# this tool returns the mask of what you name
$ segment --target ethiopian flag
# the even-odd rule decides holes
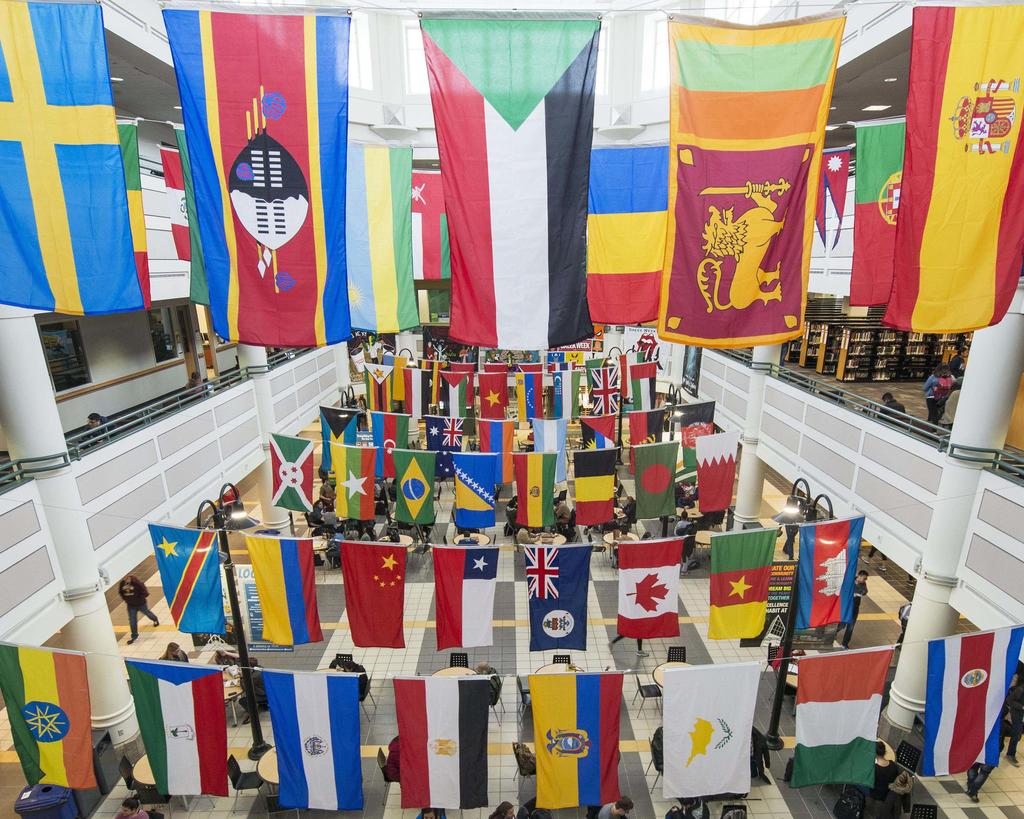
[[[77,789],[96,788],[93,765],[90,705],[85,655],[80,653],[4,644],[0,644],[0,683],[15,746],[28,784],[46,783]]]
[[[777,533],[775,528],[740,531],[712,535],[710,593],[710,614],[708,636],[712,639],[740,639],[760,636],[764,628],[769,580]]]
[[[893,288],[883,323],[902,330],[927,333],[966,332],[998,323],[1007,311],[1021,274],[1024,233],[1024,156],[1020,149],[1022,92],[1021,76],[1024,71],[1024,7],[1014,5],[969,7],[919,7],[914,9],[906,122],[907,140],[895,247]]]
[[[395,511],[395,519],[401,523],[416,524],[432,524],[435,518],[434,507],[434,484],[437,453],[430,451],[395,449],[393,453],[395,473],[397,477],[397,497]]]

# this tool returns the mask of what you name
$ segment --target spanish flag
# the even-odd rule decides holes
[[[315,587],[315,573],[311,538],[280,538],[265,536],[246,536],[246,544],[252,564],[255,582],[263,614],[263,639],[278,645],[296,645],[322,641]]]
[[[724,533],[712,536],[710,592],[710,613],[708,635],[710,639],[737,639],[757,637],[764,629],[769,580],[777,531],[773,528]]]
[[[533,709],[537,767],[537,807],[551,809],[584,805],[604,805],[619,798],[618,768],[619,722],[623,677],[622,673],[530,674],[529,684]]]
[[[922,7],[914,8],[904,164],[896,236],[893,288],[884,322],[903,330],[928,333],[965,332],[998,323],[1006,313],[1020,276],[1024,238],[1024,157],[1020,151],[1021,76],[1024,71],[1024,6],[1005,5],[977,7]]]

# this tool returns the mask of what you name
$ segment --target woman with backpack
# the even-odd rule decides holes
[[[928,408],[928,423],[937,424],[942,415],[944,404],[951,391],[953,382],[949,366],[945,364],[937,365],[925,382],[923,387]]]

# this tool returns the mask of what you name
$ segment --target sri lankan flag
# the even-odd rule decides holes
[[[534,528],[554,525],[553,491],[557,459],[557,453],[553,452],[514,453],[513,459],[518,505],[516,521],[518,525]]]
[[[575,476],[575,489],[577,520],[578,525],[599,525],[611,521],[614,516],[615,469],[617,453],[616,449],[574,450],[573,457]]]
[[[1024,72],[1024,6],[1005,5],[970,7],[919,7],[914,9],[906,122],[907,136],[895,250],[893,288],[883,322],[902,330],[927,333],[965,332],[998,323],[1005,315],[1021,275],[1024,234],[1024,159],[1020,147],[1022,93],[1021,76]]]
[[[664,340],[709,347],[740,347],[781,342],[802,335],[821,153],[839,49],[845,22],[842,12],[763,26],[746,26],[694,17],[672,16],[669,23],[670,95],[670,151],[667,243],[659,309],[659,336]]]
[[[150,278],[145,219],[144,215],[138,140],[138,125],[133,123],[117,123],[128,200],[130,229],[136,268],[145,308],[149,309],[151,304],[150,287]]]
[[[347,446],[337,443],[331,443],[333,474],[335,478],[336,496],[336,513],[341,518],[367,521],[375,519],[374,486],[376,455],[376,447],[363,447]]]
[[[777,529],[758,529],[712,535],[710,593],[710,614],[708,636],[712,639],[741,639],[759,636],[764,627],[769,580],[777,533]]]
[[[29,784],[46,783],[76,789],[96,788],[93,761],[89,689],[85,655],[80,653],[4,644],[0,644],[0,682],[14,746]]]

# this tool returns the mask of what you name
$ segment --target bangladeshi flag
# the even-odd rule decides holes
[[[678,441],[648,444],[633,447],[636,474],[635,485],[638,519],[649,519],[673,514],[675,510],[674,481],[678,450]]]
[[[524,20],[424,15],[421,23],[440,158],[444,169],[452,271],[451,338],[465,343],[512,350],[545,349],[576,342],[594,335],[586,299],[586,246],[587,200],[600,20],[594,15]]]
[[[710,639],[739,639],[756,637],[763,632],[771,567],[778,531],[773,528],[731,532],[712,536],[710,592],[710,613],[708,635]]]
[[[906,125],[901,121],[875,125],[869,124],[859,125],[856,132],[857,154],[855,177],[855,204],[854,241],[850,290],[850,305],[855,306],[872,306],[886,304],[891,293],[897,217],[900,199]]]
[[[676,408],[675,413],[679,416],[680,434],[680,445],[683,457],[683,475],[695,474],[697,469],[696,448],[696,439],[701,436],[713,434],[715,430],[714,420],[715,406],[715,401],[709,401],[683,405]]]

